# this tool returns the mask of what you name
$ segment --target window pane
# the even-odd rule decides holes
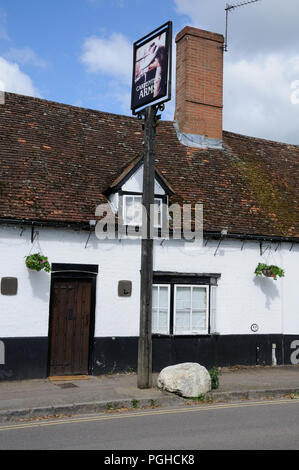
[[[190,314],[191,313],[187,312],[176,311],[176,319],[175,328],[176,332],[183,331],[188,331],[190,328]]]
[[[196,311],[193,310],[192,313],[192,329],[198,329],[205,330],[207,326],[206,325],[206,310]]]
[[[193,288],[192,299],[192,309],[206,309],[206,298],[207,296],[205,287],[195,287]]]
[[[126,223],[130,223],[131,220],[134,215],[134,201],[133,197],[126,197],[125,200],[125,213]]]
[[[168,330],[168,309],[165,309],[161,310],[160,308],[159,317],[159,329],[164,332],[167,330]]]
[[[186,309],[190,310],[191,306],[191,288],[189,287],[177,287],[176,292],[176,310],[179,310]]]
[[[134,219],[134,224],[139,225],[139,226],[142,225],[142,198],[139,196],[134,196],[134,210],[135,214]]]
[[[168,309],[168,287],[160,287],[159,300],[160,311],[163,307],[163,309]]]
[[[162,200],[160,199],[155,199],[154,214],[154,223],[155,227],[161,227],[162,223],[161,222],[161,214]]]
[[[176,294],[175,317],[175,332],[189,331],[190,329],[191,302],[191,287],[176,287]]]
[[[158,286],[153,286],[152,293],[152,307],[154,308],[158,308],[159,305],[158,300],[158,288],[159,290]]]
[[[205,287],[194,287],[192,294],[192,330],[206,330],[207,326],[206,312],[207,300],[207,291]]]
[[[152,311],[152,330],[153,332],[157,332],[158,328],[158,310],[157,308],[153,308]]]
[[[142,200],[141,196],[126,196],[125,199],[125,223],[129,225],[141,225],[142,219],[142,206],[141,204]]]
[[[153,286],[152,305],[153,306],[152,311],[152,329],[153,333],[169,334],[169,285],[163,286]]]
[[[126,199],[125,197],[127,207],[132,207],[134,202],[134,197],[132,196],[126,196]]]

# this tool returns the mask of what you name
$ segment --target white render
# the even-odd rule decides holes
[[[28,270],[25,265],[25,257],[30,253],[41,252],[48,257],[51,263],[95,264],[99,266],[99,272],[97,280],[95,337],[130,337],[139,335],[139,306],[141,246],[139,240],[98,240],[93,233],[85,249],[88,232],[66,229],[46,228],[36,227],[39,234],[32,246],[31,239],[31,227],[1,225],[0,230],[0,278],[9,276],[18,277],[18,296],[0,296],[0,338],[21,337],[48,337],[49,317],[50,275],[44,272],[39,273]],[[260,255],[260,242],[247,241],[242,248],[243,242],[238,240],[223,240],[215,256],[218,241],[210,241],[199,250],[193,251],[190,244],[180,240],[155,241],[154,254],[154,270],[182,273],[216,273],[222,275],[218,281],[216,318],[212,318],[213,330],[222,335],[243,334],[256,334],[250,330],[253,323],[259,326],[258,334],[299,334],[299,296],[297,272],[299,261],[299,244],[282,243],[278,246],[273,243],[263,242],[263,256]],[[266,278],[256,278],[254,271],[259,262],[275,264],[285,269],[286,276],[276,281]],[[128,298],[118,298],[118,280],[131,280],[133,287],[132,296]]]
[[[198,397],[211,391],[211,378],[209,373],[205,367],[197,363],[184,363],[172,366],[168,366],[161,371],[158,377],[157,384],[158,388],[169,392],[174,393],[186,398]]]

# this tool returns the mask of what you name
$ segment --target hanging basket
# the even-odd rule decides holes
[[[268,265],[261,263],[259,263],[255,271],[256,276],[259,276],[263,275],[266,277],[272,278],[276,281],[278,277],[282,277],[286,276],[284,270],[274,265]]]
[[[272,277],[273,275],[273,274],[271,270],[272,269],[267,268],[263,268],[265,269],[262,269],[262,274],[267,277]]]
[[[48,273],[51,272],[51,267],[47,257],[40,254],[41,253],[38,253],[27,256],[26,259],[25,263],[27,268],[33,270],[38,271],[38,272],[43,270]]]

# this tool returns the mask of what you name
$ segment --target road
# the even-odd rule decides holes
[[[299,449],[299,400],[284,399],[267,401],[201,405],[188,407],[126,411],[74,417],[5,424],[0,425],[0,450],[28,449],[33,450],[120,450],[286,450]]]

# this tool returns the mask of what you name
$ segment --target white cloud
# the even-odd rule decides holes
[[[299,77],[299,60],[298,51],[299,47],[298,26],[298,0],[264,0],[233,10],[229,15],[228,53],[224,55],[225,72],[224,89],[224,125],[227,130],[249,135],[299,144],[298,128],[299,105],[295,105],[294,92],[292,85]],[[225,29],[225,12],[226,0],[174,0],[175,6],[178,13],[186,16],[187,24],[193,26],[223,34]]]
[[[299,40],[298,33],[298,0],[262,0],[255,3],[246,5],[240,8],[232,10],[229,14],[229,50],[235,54],[242,52],[248,54],[254,54],[264,52],[271,52],[280,50],[295,51],[298,49]],[[225,29],[225,9],[227,0],[174,0],[175,7],[177,12],[188,17],[189,24],[196,27],[220,33],[224,33]],[[239,2],[228,2],[235,4]]]
[[[80,59],[86,66],[89,73],[98,73],[117,78],[119,82],[123,82],[129,84],[131,80],[132,68],[132,46],[129,40],[121,34],[113,33],[109,39],[94,36],[86,39],[83,46],[83,53]]]
[[[86,39],[83,46],[83,53],[80,58],[81,62],[85,65],[88,73],[101,75],[109,78],[108,84],[102,96],[102,98],[119,103],[124,113],[128,113],[130,106],[130,99],[132,72],[132,52],[133,50],[131,42],[126,37],[121,34],[114,33],[108,38],[94,36]]]
[[[40,97],[40,92],[34,85],[31,78],[21,70],[19,64],[31,63],[36,66],[42,67],[46,64],[29,48],[20,49],[10,48],[8,52],[4,56],[0,56],[0,97],[4,103],[5,99],[3,92],[8,92],[30,96]],[[10,41],[6,28],[7,18],[6,12],[0,7],[0,39]]]
[[[228,130],[273,140],[287,141],[298,145],[298,131],[299,105],[296,106],[292,97],[292,85],[296,76],[299,78],[295,65],[297,63],[295,58],[290,59],[278,53],[247,60],[232,61],[225,63],[224,80],[224,127]]]
[[[24,95],[33,96],[40,96],[40,92],[33,84],[32,80],[28,75],[21,71],[19,65],[8,61],[2,57],[0,57],[0,81],[4,87],[4,92],[10,92]]]
[[[37,67],[44,68],[47,66],[46,61],[45,61],[38,56],[31,48],[27,47],[20,49],[14,48],[10,48],[4,55],[5,58],[11,61],[15,61],[20,64],[24,65],[25,64],[30,64]]]

